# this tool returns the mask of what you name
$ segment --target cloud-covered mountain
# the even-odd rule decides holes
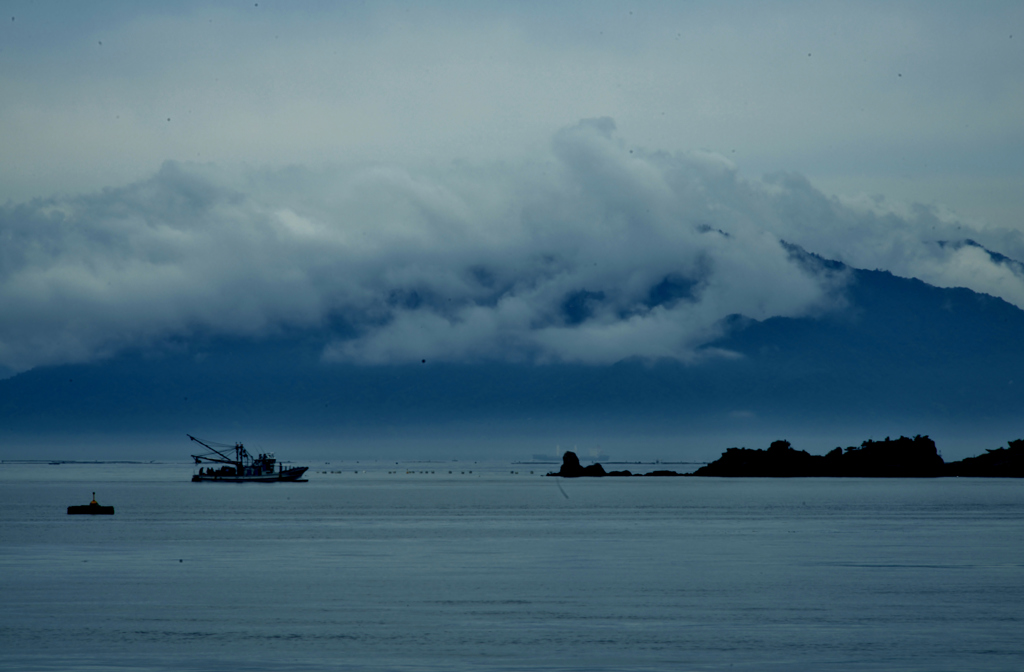
[[[0,411],[10,432],[223,427],[373,428],[448,423],[574,423],[590,427],[663,427],[669,434],[746,422],[754,427],[880,422],[1002,422],[1020,405],[1024,243],[1019,232],[972,228],[934,209],[827,198],[799,175],[781,174],[750,181],[722,156],[704,153],[670,154],[630,146],[617,135],[613,120],[593,118],[558,132],[546,154],[516,163],[405,166],[367,165],[232,172],[209,165],[167,163],[148,180],[91,194],[36,200],[0,207],[0,365],[16,377],[0,382]],[[896,432],[928,433],[917,425]]]
[[[617,136],[611,119],[594,119],[563,130],[553,138],[549,153],[525,163],[410,167],[374,165],[229,174],[212,166],[169,163],[147,181],[86,195],[43,199],[0,207],[0,365],[15,373],[38,366],[90,361],[208,333],[229,338],[268,338],[289,330],[325,329],[330,335],[321,354],[326,362],[396,365],[426,358],[448,362],[554,362],[608,365],[628,358],[690,360],[725,355],[707,346],[725,335],[723,319],[738,314],[754,320],[822,315],[842,309],[847,272],[799,262],[789,244],[856,267],[881,269],[943,287],[963,286],[1024,306],[1024,274],[1011,258],[1024,258],[1024,244],[1018,232],[973,230],[920,206],[902,214],[880,202],[854,205],[824,196],[798,175],[779,174],[760,181],[744,180],[724,157],[702,153],[667,154],[630,147]]]
[[[1019,346],[1024,312],[1003,300],[964,289],[943,289],[878,271],[851,270],[801,253],[802,264],[830,266],[848,277],[842,294],[847,308],[824,315],[753,320],[736,314],[719,326],[723,334],[704,348],[732,355],[651,362],[636,357],[602,366],[573,363],[457,363],[429,360],[407,364],[373,365],[322,361],[328,330],[293,332],[270,339],[198,338],[161,351],[129,351],[102,362],[41,367],[0,382],[0,411],[7,439],[41,435],[80,439],[84,436],[160,436],[169,443],[185,432],[314,439],[327,456],[374,454],[373,446],[385,445],[384,452],[442,457],[473,454],[524,457],[559,440],[600,443],[623,460],[650,456],[709,459],[726,444],[815,436],[821,445],[802,446],[817,452],[850,441],[906,431],[930,433],[951,458],[974,454],[1020,432],[1019,409],[1024,401],[1024,353]]]

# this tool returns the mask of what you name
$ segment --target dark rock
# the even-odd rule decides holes
[[[600,464],[595,463],[586,467],[582,467],[576,454],[571,451],[566,451],[563,456],[563,463],[559,472],[553,472],[546,474],[549,476],[559,476],[568,478],[583,477],[602,477],[608,475]],[[615,475],[624,475],[618,473]]]

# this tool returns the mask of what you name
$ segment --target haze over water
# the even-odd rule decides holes
[[[1024,553],[1024,506],[1019,481],[1007,479],[551,479],[540,475],[554,466],[472,462],[313,464],[305,484],[192,484],[190,465],[2,464],[0,475],[0,668],[24,670],[302,670],[325,669],[422,670],[687,670],[753,669],[818,670],[1018,670],[1024,660]],[[99,502],[117,507],[113,517],[66,516],[65,506],[88,502],[93,490]]]

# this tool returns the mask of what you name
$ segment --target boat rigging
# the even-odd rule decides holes
[[[276,459],[273,453],[261,453],[255,458],[246,450],[241,442],[226,444],[202,440],[187,434],[191,440],[207,448],[211,452],[191,455],[197,465],[211,465],[200,467],[199,472],[192,476],[192,482],[216,481],[221,482],[306,482],[302,477],[309,467],[294,467],[286,469]]]

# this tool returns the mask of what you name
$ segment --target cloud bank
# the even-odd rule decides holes
[[[544,154],[513,162],[410,166],[374,164],[239,172],[201,164],[167,163],[148,180],[87,195],[34,200],[0,207],[0,365],[18,372],[42,365],[89,361],[129,349],[205,334],[261,338],[289,329],[316,329],[325,334],[324,359],[377,365],[429,360],[611,363],[628,358],[692,360],[721,354],[702,348],[722,333],[723,318],[737,313],[752,318],[818,315],[845,308],[842,289],[850,276],[809,265],[790,253],[790,244],[855,267],[880,268],[942,286],[966,286],[1024,307],[1024,243],[1017,232],[973,230],[930,207],[901,208],[881,200],[843,201],[825,196],[799,175],[781,174],[749,181],[724,157],[707,153],[668,153],[630,148],[608,118],[582,121],[557,133]]]

